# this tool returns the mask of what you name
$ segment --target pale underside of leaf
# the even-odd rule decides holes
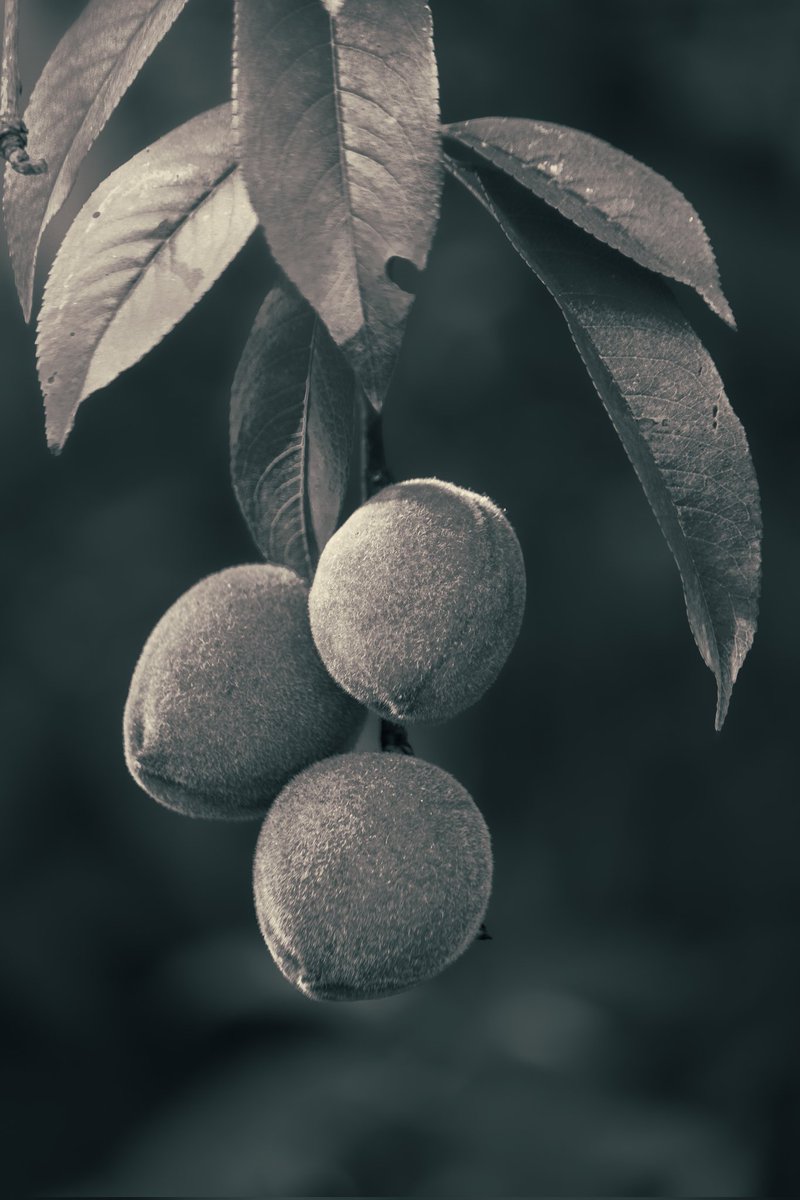
[[[503,171],[587,232],[648,269],[692,287],[722,319],[735,328],[734,316],[722,291],[713,250],[698,214],[677,188],[657,172],[600,139],[577,130],[555,124],[516,118],[481,118],[444,126],[446,143],[456,156],[465,152],[475,167],[490,166]]]
[[[231,399],[231,473],[237,498],[254,540],[266,559],[291,568],[307,581],[312,578],[320,552],[337,525],[348,481],[355,416],[355,382],[352,372],[312,309],[291,286],[279,284],[269,293],[255,321],[234,380]]]
[[[240,163],[248,191],[276,261],[322,319],[334,340],[349,358],[373,404],[380,407],[395,363],[412,298],[390,281],[386,265],[397,256],[423,269],[438,216],[442,177],[437,78],[429,8],[423,0],[312,0],[236,0],[234,110]]]
[[[64,445],[80,403],[144,356],[193,308],[242,247],[258,224],[232,156],[229,104],[192,118],[123,165],[101,184],[78,215],[62,243],[47,283],[38,324],[38,370],[45,398],[48,444],[56,451]]]
[[[32,157],[45,158],[49,170],[40,176],[20,176],[6,166],[4,207],[10,254],[25,319],[30,320],[37,253],[43,231],[66,200],[85,156],[135,77],[181,12],[188,0],[91,0],[54,50],[33,90],[25,115]]]
[[[751,645],[757,622],[760,575],[761,518],[758,488],[744,432],[729,403],[714,365],[663,283],[586,236],[503,175],[493,171],[476,172],[452,161],[447,167],[491,212],[521,256],[550,290],[562,310],[583,359],[643,487],[681,573],[690,626],[702,656],[716,677],[718,695],[716,728],[722,728],[737,673]]]

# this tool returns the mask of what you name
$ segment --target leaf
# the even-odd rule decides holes
[[[6,167],[4,208],[10,253],[25,321],[30,320],[37,253],[43,231],[69,195],[81,163],[130,85],[182,10],[186,0],[91,0],[58,44],[34,88],[25,114],[32,156],[47,159],[48,172],[38,176],[19,176]]]
[[[424,267],[438,215],[442,179],[437,78],[428,5],[419,0],[236,0],[234,107],[240,161],[248,191],[276,261],[324,321],[332,337],[349,358],[374,406],[380,408],[395,363],[412,298],[391,281],[386,270],[394,258],[409,260],[420,270]]]
[[[39,321],[37,347],[39,375],[45,397],[48,444],[58,451],[67,439],[79,404],[145,355],[194,307],[242,247],[257,223],[231,152],[230,106],[225,104],[188,121],[140,153],[110,175],[91,196],[66,235],[47,281]]]
[[[760,574],[761,517],[757,484],[743,429],[730,406],[712,360],[680,312],[665,284],[588,238],[498,172],[476,172],[451,162],[448,168],[491,212],[519,253],[550,290],[562,310],[586,366],[638,476],[680,570],[690,625],[702,657],[716,677],[718,694],[716,728],[722,728],[736,676],[751,645],[756,628]]]
[[[337,525],[347,485],[355,419],[355,379],[313,309],[289,286],[278,285],[270,291],[258,314],[236,372],[231,398],[231,471],[236,495],[253,537],[266,559],[289,567],[310,581],[322,548]]]
[[[473,167],[489,165],[503,171],[590,234],[649,269],[694,288],[716,314],[735,328],[734,317],[722,292],[714,255],[702,222],[692,206],[669,181],[634,158],[591,135],[567,127],[532,120],[508,118],[482,118],[444,126],[447,148],[461,158],[465,149]]]

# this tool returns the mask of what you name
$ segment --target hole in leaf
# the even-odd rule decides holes
[[[385,268],[387,276],[392,283],[406,293],[412,295],[416,295],[419,278],[421,273],[414,263],[407,259],[399,256],[393,256],[387,262]]]

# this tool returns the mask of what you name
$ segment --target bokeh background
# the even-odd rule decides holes
[[[732,335],[684,289],[679,297],[714,356],[748,434],[762,489],[766,536],[761,626],[722,734],[713,732],[714,685],[689,636],[676,568],[554,305],[477,205],[448,182],[439,230],[386,411],[387,452],[397,477],[434,474],[490,495],[507,510],[526,552],[530,596],[523,634],[499,681],[478,705],[449,724],[415,731],[416,752],[452,771],[474,795],[492,829],[497,867],[486,940],[435,981],[397,998],[353,1005],[312,1004],[284,982],[261,943],[250,902],[250,863],[257,827],[191,822],[156,806],[126,775],[119,731],[128,681],[143,641],[165,608],[204,574],[256,557],[227,479],[227,398],[232,373],[274,268],[257,237],[193,314],[145,361],[83,407],[67,450],[56,460],[46,452],[31,330],[23,326],[6,258],[0,267],[0,511],[3,584],[0,594],[0,851],[4,1180],[11,1192],[53,1195],[798,1195],[800,1108],[800,830],[796,757],[799,586],[800,5],[786,0],[433,0],[444,120],[503,114],[550,119],[598,134],[670,177],[696,205],[710,231],[740,332]],[[180,121],[227,96],[231,9],[227,0],[193,0],[103,133],[68,208],[44,242],[48,260],[77,208],[107,171]],[[81,5],[80,0],[24,0],[23,71],[28,87]]]

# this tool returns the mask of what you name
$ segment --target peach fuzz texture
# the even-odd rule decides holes
[[[124,713],[124,742],[127,765],[137,782],[155,799],[179,813],[206,818],[239,819],[260,817],[289,778],[312,762],[352,746],[362,727],[367,713],[330,678],[315,649],[308,622],[306,585],[290,569],[268,564],[252,564],[226,569],[199,582],[176,601],[153,629],[135,668]]]
[[[405,722],[448,719],[477,701],[494,681],[519,635],[525,603],[526,583],[522,553],[516,535],[504,514],[491,500],[460,487],[434,479],[419,479],[388,486],[358,508],[330,539],[322,553],[310,593],[311,630],[321,656],[332,676],[356,699],[384,717]]]
[[[254,899],[261,932],[281,972],[308,997],[321,1000],[360,1000],[390,995],[436,975],[468,949],[480,929],[491,891],[492,857],[489,834],[481,813],[466,790],[443,769],[415,758],[392,753],[351,753],[320,761],[292,779],[270,808],[259,835],[254,862]]]

